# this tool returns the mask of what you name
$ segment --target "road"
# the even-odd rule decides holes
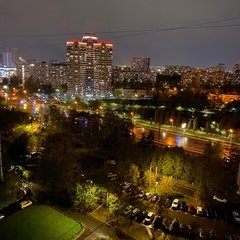
[[[214,141],[209,139],[205,138],[196,137],[187,135],[183,132],[181,133],[170,130],[151,128],[141,127],[143,126],[135,124],[135,127],[134,132],[136,136],[137,139],[141,139],[143,132],[147,137],[150,130],[154,131],[155,140],[154,140],[156,144],[162,145],[170,147],[182,147],[187,151],[199,154],[203,154],[205,147],[207,143],[211,143]],[[230,146],[228,145],[230,144],[223,143],[222,144],[226,147]]]
[[[183,147],[186,151],[198,154],[203,154],[206,144],[216,142],[221,139],[218,139],[210,136],[195,136],[188,131],[176,129],[177,128],[167,128],[161,127],[161,129],[152,127],[144,127],[138,124],[135,124],[134,132],[137,138],[141,140],[143,132],[147,136],[150,130],[154,131],[155,139],[155,143],[161,145],[171,147]],[[39,120],[41,120],[43,115],[47,112],[48,105],[35,100],[28,100],[25,102],[21,100],[21,101],[17,99],[11,102],[10,106],[18,107],[32,113],[37,112]],[[222,138],[221,142],[225,148],[230,146],[229,142],[224,142]],[[144,124],[147,121],[143,121]]]

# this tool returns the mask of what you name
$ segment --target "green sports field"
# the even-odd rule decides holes
[[[47,206],[38,205],[34,205],[18,212],[6,218],[0,222],[0,240],[15,240],[13,239],[21,240],[56,240],[54,239],[63,240],[68,240],[77,234],[82,230],[82,226],[77,222],[70,218]]]

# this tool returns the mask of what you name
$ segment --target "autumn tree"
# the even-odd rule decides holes
[[[70,200],[73,206],[78,208],[82,210],[81,211],[85,212],[86,211],[90,211],[94,210],[97,206],[100,199],[101,199],[105,201],[108,199],[106,199],[107,195],[106,196],[107,191],[104,189],[94,184],[88,183],[83,184],[77,183],[71,187],[69,191],[70,193]]]
[[[156,190],[159,195],[164,196],[165,196],[172,193],[173,192],[173,188],[175,183],[175,179],[171,176],[163,176],[160,180],[160,181],[156,187]]]
[[[133,164],[131,164],[129,170],[129,174],[128,172],[130,181],[131,182],[135,185],[137,186],[139,185],[140,175],[139,169],[137,165]]]

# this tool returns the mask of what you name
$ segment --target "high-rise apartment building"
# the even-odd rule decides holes
[[[64,62],[51,61],[49,65],[49,76],[50,82],[54,88],[56,88],[63,84],[65,84],[67,81],[67,77],[66,72],[67,64]]]
[[[150,58],[144,57],[134,57],[131,62],[131,71],[133,71],[146,72],[150,70]]]
[[[83,36],[82,40],[76,40],[68,41],[67,44],[66,54],[68,85],[68,93],[73,95],[82,96],[88,96],[99,97],[108,96],[110,89],[110,84],[112,67],[113,53],[113,44],[106,42],[100,42],[94,33],[88,33]]]

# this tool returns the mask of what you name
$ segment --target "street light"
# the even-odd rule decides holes
[[[170,121],[171,123],[171,128],[173,132],[173,123],[174,121],[171,117]]]
[[[134,112],[131,112],[131,117],[133,121],[134,116]]]
[[[231,148],[232,141],[233,129],[231,129],[229,130],[230,134],[230,150]]]
[[[184,134],[186,127],[186,123],[184,123],[181,125],[182,129],[182,136],[181,147],[183,144],[184,138]]]
[[[74,104],[76,104],[76,109],[78,109],[78,102],[76,101],[74,101]]]

